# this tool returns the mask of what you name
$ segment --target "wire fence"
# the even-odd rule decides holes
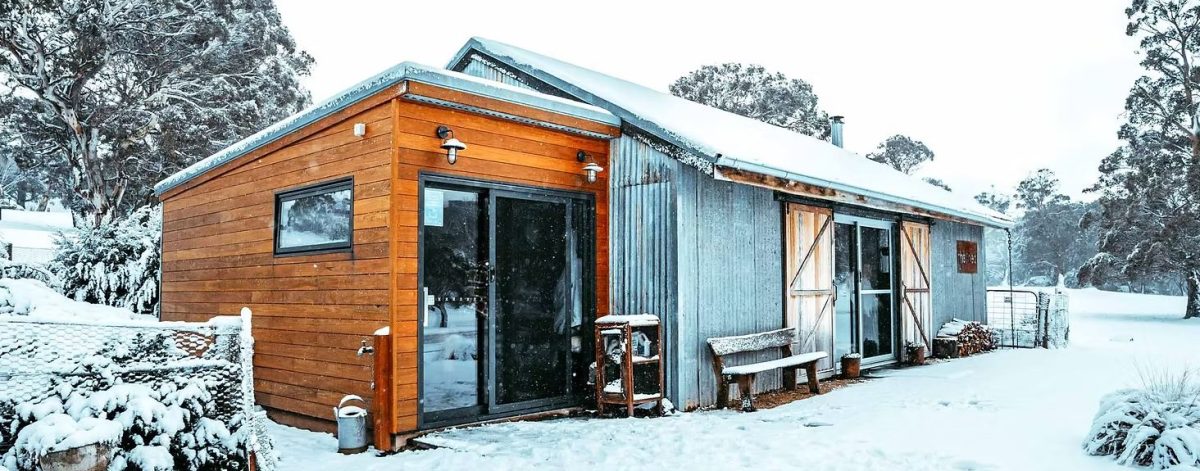
[[[252,422],[266,420],[254,411],[252,384],[252,341],[249,336],[249,310],[240,317],[230,316],[218,317],[204,323],[166,322],[92,323],[47,322],[10,318],[0,319],[0,424],[8,424],[15,419],[15,405],[38,403],[54,396],[57,388],[67,385],[81,387],[120,384],[139,384],[156,390],[176,380],[202,381],[218,407],[216,416],[210,418],[230,425],[238,414],[248,414]],[[16,434],[15,430],[0,434],[0,457],[13,446]],[[255,429],[262,428],[256,423],[251,423]]]
[[[1026,290],[988,289],[987,294],[987,306],[988,322],[993,331],[997,346],[1016,348],[1064,348],[1069,340],[1069,297],[1066,293]]]

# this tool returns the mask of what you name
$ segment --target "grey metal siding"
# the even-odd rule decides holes
[[[658,315],[663,321],[666,355],[667,397],[678,403],[678,372],[682,363],[677,350],[679,330],[677,312],[678,306],[676,260],[676,195],[674,185],[678,175],[679,162],[628,136],[623,136],[612,143],[610,154],[611,169],[610,182],[610,307],[612,314],[629,314],[648,313]]]
[[[526,89],[533,89],[533,88],[517,79],[514,74],[504,69],[496,67],[484,61],[473,58],[467,62],[462,72],[466,74]]]
[[[681,209],[679,220],[680,266],[680,296],[685,302],[681,303],[680,316],[682,320],[680,354],[684,361],[679,371],[682,403],[684,407],[707,406],[716,403],[716,381],[706,340],[712,337],[748,334],[781,328],[783,324],[782,250],[780,205],[771,190],[712,179],[688,167],[680,183]],[[780,376],[777,371],[760,375],[756,380],[756,391],[763,391],[781,388]],[[762,361],[779,357],[777,351],[733,356],[733,362]]]
[[[933,286],[933,325],[931,329],[935,332],[945,323],[955,318],[986,322],[986,265],[983,232],[982,226],[939,220],[933,223],[931,230],[931,251],[932,263],[931,274]],[[959,273],[957,269],[957,243],[960,240],[977,242],[979,249],[978,272],[974,274]]]
[[[678,407],[686,409],[713,405],[716,395],[716,382],[706,340],[711,337],[745,334],[776,329],[783,326],[780,204],[770,190],[715,180],[627,134],[614,142],[610,180],[610,233],[611,311],[616,314],[653,313],[664,319],[667,357],[667,395]],[[781,387],[779,373],[763,374],[756,382],[759,392]],[[752,361],[776,358],[777,351],[737,357],[733,361]]]

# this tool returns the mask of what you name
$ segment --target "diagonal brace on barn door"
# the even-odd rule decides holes
[[[820,330],[815,326],[819,326],[825,314],[829,309],[830,304],[834,297],[833,295],[828,295],[819,312],[813,327],[806,336],[799,344],[799,350],[803,353],[817,331]]]
[[[810,261],[821,240],[827,231],[833,218],[831,217],[827,217],[813,240],[813,244],[809,247],[792,277],[788,285],[790,287],[794,286]]]
[[[900,231],[910,250],[921,275],[925,288],[910,290],[915,292],[919,291],[928,293],[931,284],[911,237],[902,224],[900,224]],[[908,295],[909,289],[901,280],[902,297],[916,325],[918,331],[928,351],[932,351],[932,347],[916,309]]]

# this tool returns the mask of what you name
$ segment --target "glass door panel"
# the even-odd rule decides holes
[[[862,266],[861,270],[862,288],[863,292],[872,291],[890,291],[892,283],[891,230],[865,226],[860,226],[860,241]]]
[[[863,294],[861,298],[862,348],[864,359],[886,356],[890,357],[894,356],[891,307],[890,294]]]
[[[476,414],[482,401],[480,360],[481,324],[489,308],[486,278],[488,259],[486,199],[480,190],[462,190],[429,186],[424,189],[424,219],[423,280],[422,359],[422,406],[426,414],[457,410],[466,415]]]
[[[494,243],[495,268],[493,321],[495,405],[505,405],[560,398],[569,394],[571,330],[577,305],[573,250],[569,201],[533,199],[498,194],[494,199],[495,208]]]
[[[834,278],[835,297],[834,326],[834,358],[835,362],[845,354],[857,352],[856,344],[857,323],[855,319],[855,307],[857,303],[857,290],[855,250],[856,244],[856,225],[836,223],[834,235]]]
[[[892,231],[887,228],[859,225],[859,241],[861,266],[860,271],[861,284],[859,301],[863,356],[865,360],[877,357],[882,360],[894,358],[894,340],[895,334],[892,310],[892,293],[893,279],[891,240]]]
[[[896,356],[896,324],[893,306],[895,298],[893,293],[894,277],[891,222],[842,215],[835,227],[835,286],[837,293],[835,304],[835,359],[847,353],[861,353],[865,364],[891,360]]]

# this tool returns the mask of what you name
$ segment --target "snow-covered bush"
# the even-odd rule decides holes
[[[216,385],[201,379],[180,376],[167,381],[156,388],[143,384],[116,384],[98,391],[63,383],[58,386],[54,395],[39,402],[18,404],[14,407],[15,417],[5,425],[8,430],[17,430],[14,447],[0,459],[0,464],[16,471],[36,469],[37,460],[46,453],[80,445],[103,442],[115,446],[112,469],[127,469],[133,471],[190,470],[233,470],[246,468],[245,434],[241,429],[242,420],[235,414],[228,425],[214,418],[222,415],[221,406],[211,391]],[[96,439],[72,438],[72,428],[97,431],[85,436]],[[99,433],[114,429],[105,424],[115,424],[116,433]]]
[[[73,238],[60,237],[57,241],[58,251],[48,268],[62,281],[62,292],[75,300],[119,307],[142,313],[151,313],[157,309],[161,235],[161,208],[146,206],[113,223],[82,230]]]
[[[43,265],[20,262],[15,262],[4,260],[0,260],[0,278],[11,279],[29,279],[36,280],[50,287],[55,288],[61,286],[61,281]]]
[[[1200,386],[1188,372],[1176,375],[1162,374],[1148,380],[1144,389],[1125,389],[1108,394],[1102,400],[1087,439],[1083,445],[1086,452],[1092,455],[1113,456],[1118,464],[1150,467],[1154,469],[1187,469],[1200,466]]]

